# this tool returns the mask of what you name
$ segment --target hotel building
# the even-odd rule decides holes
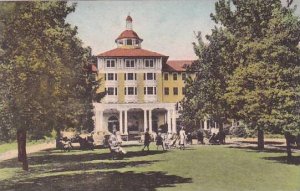
[[[101,80],[101,87],[98,91],[106,91],[106,96],[102,99],[100,103],[94,103],[95,111],[95,131],[112,131],[113,125],[118,129],[122,135],[137,135],[149,128],[150,133],[160,128],[165,132],[169,132],[174,133],[178,131],[178,103],[184,96],[184,82],[186,77],[185,68],[193,62],[190,60],[182,61],[184,60],[172,61],[168,60],[168,56],[141,48],[143,41],[132,28],[132,19],[129,15],[126,19],[126,29],[117,37],[115,41],[117,48],[101,53],[97,55],[97,75]]]

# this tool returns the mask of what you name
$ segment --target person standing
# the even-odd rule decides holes
[[[162,146],[163,152],[165,150],[164,147],[163,136],[162,138],[161,132],[158,132],[156,139],[157,151],[158,149],[159,148],[157,147]]]
[[[197,132],[198,145],[199,143],[204,144],[204,139],[203,130],[201,129],[200,128]]]
[[[180,149],[185,149],[186,134],[185,133],[184,127],[182,127],[179,133],[179,141]]]
[[[144,137],[144,148],[142,150],[143,152],[146,147],[147,147],[148,152],[149,151],[149,147],[151,140],[150,133],[149,135],[149,130],[147,127]]]

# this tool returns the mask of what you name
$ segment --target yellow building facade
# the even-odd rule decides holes
[[[178,103],[184,96],[184,82],[186,77],[185,68],[193,62],[189,60],[168,61],[168,56],[155,52],[144,49],[141,46],[143,40],[132,29],[132,19],[129,15],[126,19],[126,28],[115,41],[117,48],[97,55],[97,70],[98,76],[101,80],[101,87],[98,91],[106,91],[106,95],[100,103],[94,103],[95,111],[95,131],[112,131],[114,127],[123,135],[135,136],[149,129],[149,132],[157,132],[160,127],[163,132],[177,133],[177,125],[177,120],[179,116],[177,110]]]

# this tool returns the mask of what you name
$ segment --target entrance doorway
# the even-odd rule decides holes
[[[119,130],[119,121],[117,117],[116,116],[112,116],[108,118],[108,131],[112,133],[113,131],[114,126],[118,132]]]

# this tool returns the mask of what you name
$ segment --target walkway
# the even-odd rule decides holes
[[[27,153],[28,154],[36,152],[43,150],[54,148],[55,148],[55,142],[50,142],[48,143],[44,143],[27,147],[26,149]],[[15,150],[11,150],[3,153],[1,154],[0,155],[0,162],[5,160],[14,159],[12,158],[17,158],[18,154],[18,152],[16,148]]]

